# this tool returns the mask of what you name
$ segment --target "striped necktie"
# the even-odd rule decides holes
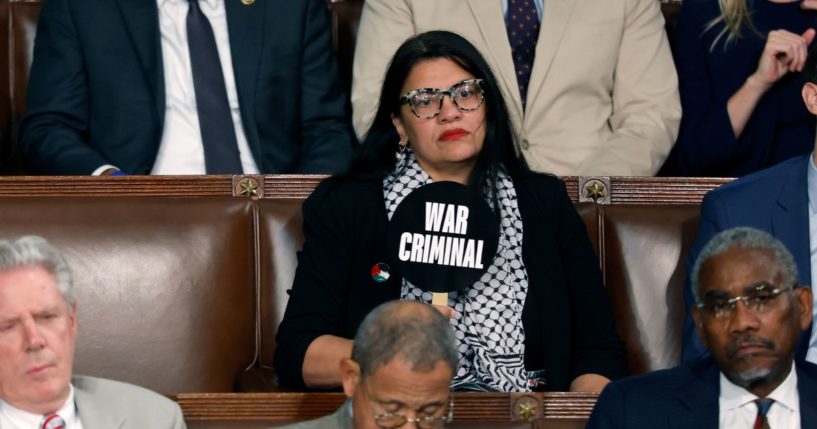
[[[57,414],[53,413],[45,416],[41,429],[65,429],[66,425],[64,419]]]
[[[757,414],[755,422],[754,421],[753,429],[770,429],[769,422],[768,424],[767,414],[774,401],[773,399],[765,398],[762,398],[755,400],[757,407]]]

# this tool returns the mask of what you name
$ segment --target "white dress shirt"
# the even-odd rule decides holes
[[[151,174],[205,174],[204,152],[199,125],[188,46],[186,26],[186,18],[189,7],[188,0],[157,0],[159,11],[159,20],[166,100],[162,140]],[[259,170],[250,150],[242,124],[232,62],[224,0],[199,0],[200,8],[210,22],[214,33],[225,82],[244,174],[257,174]]]
[[[4,401],[0,400],[0,428],[5,429],[40,429],[44,421],[44,416],[40,414],[36,414],[21,410],[9,404]],[[75,406],[74,397],[74,389],[71,385],[69,395],[63,406],[56,412],[62,417],[66,423],[65,429],[81,429],[83,428]]]
[[[745,389],[732,383],[722,372],[720,378],[719,415],[719,429],[751,429],[757,416],[757,406],[754,402],[758,397]],[[782,383],[766,397],[775,400],[767,414],[767,418],[770,428],[779,429],[799,429],[801,425],[799,406],[799,394],[797,388],[797,376],[796,371],[793,366],[791,371]]]
[[[817,168],[814,164],[814,154],[812,153],[809,157],[807,177],[809,216],[809,238],[810,256],[811,278],[811,287],[817,286]],[[817,364],[817,329],[812,329],[812,332],[806,357],[807,361]],[[817,320],[817,293],[813,293],[813,298],[813,320]]]

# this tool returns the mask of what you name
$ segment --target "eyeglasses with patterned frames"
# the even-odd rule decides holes
[[[399,428],[408,423],[415,423],[419,429],[438,429],[442,428],[453,420],[453,412],[454,406],[453,397],[449,397],[448,412],[444,415],[421,415],[417,417],[411,418],[398,413],[389,413],[375,414],[373,417],[378,427],[385,429],[394,429]]]
[[[740,300],[748,310],[757,313],[764,313],[773,307],[778,296],[784,292],[794,290],[797,286],[796,284],[785,287],[776,287],[770,283],[766,282],[760,282],[751,286],[749,291],[744,296],[729,297],[709,292],[696,307],[713,316],[717,319],[725,318],[732,315],[736,309],[737,303]]]
[[[447,90],[443,90],[435,88],[421,88],[410,91],[400,97],[401,104],[408,104],[412,112],[417,118],[424,119],[431,119],[437,116],[441,112],[444,95],[448,95],[456,107],[461,111],[467,112],[476,110],[481,106],[484,101],[484,94],[482,86],[483,79],[467,79],[456,84]]]

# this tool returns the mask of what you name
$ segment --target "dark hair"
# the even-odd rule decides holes
[[[399,100],[404,82],[414,66],[423,61],[444,58],[451,60],[475,77],[481,79],[485,98],[483,107],[486,111],[486,131],[485,140],[471,176],[469,185],[482,193],[486,179],[491,178],[502,165],[514,177],[531,172],[520,152],[508,110],[495,76],[483,57],[473,45],[461,36],[447,31],[431,31],[408,38],[397,50],[385,74],[378,107],[374,120],[346,175],[354,177],[381,177],[395,168],[395,154],[398,149],[399,137],[392,122],[392,115],[400,115],[401,104]]]
[[[372,374],[381,366],[389,363],[396,358],[400,358],[409,364],[414,372],[425,372],[433,370],[438,362],[442,362],[455,373],[458,365],[458,355],[456,339],[449,321],[430,305],[416,301],[404,301],[396,300],[379,305],[367,315],[359,327],[353,343],[352,358],[360,366],[362,378]]]

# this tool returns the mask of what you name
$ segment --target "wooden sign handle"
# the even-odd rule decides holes
[[[432,305],[447,306],[448,306],[448,293],[439,293],[433,292],[432,295]]]

